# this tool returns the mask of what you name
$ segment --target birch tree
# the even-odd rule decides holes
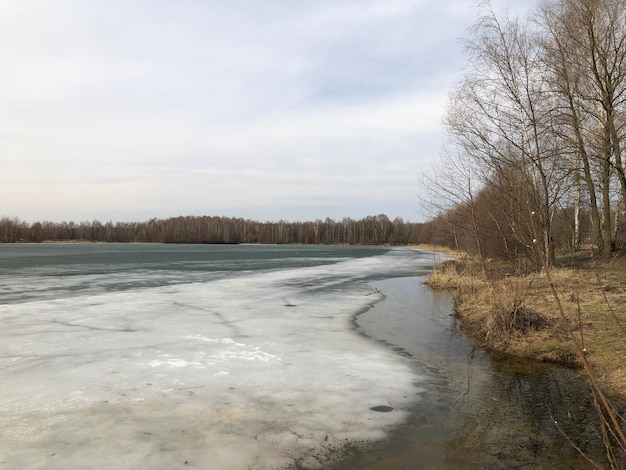
[[[612,223],[612,182],[616,178],[620,188],[622,200],[626,194],[626,178],[622,156],[625,133],[624,107],[626,98],[626,3],[622,0],[557,0],[544,3],[540,9],[538,19],[546,34],[544,45],[544,56],[550,75],[551,84],[560,101],[559,114],[561,124],[565,126],[564,139],[578,163],[577,171],[581,174],[590,198],[590,210],[595,239],[601,253],[607,255],[615,248],[617,219]]]

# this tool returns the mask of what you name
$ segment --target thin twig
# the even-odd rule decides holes
[[[578,447],[562,429],[558,423],[551,414],[550,417],[554,424],[556,428],[559,432],[577,452],[592,465],[597,469],[603,470],[603,467],[598,464],[588,456],[587,456],[583,450]]]
[[[612,431],[611,427],[609,423],[606,419],[598,402],[597,397],[596,391],[591,386],[591,393],[593,398],[594,406],[599,417],[600,417],[600,421],[602,434],[602,438],[607,458],[611,466],[611,468],[616,469],[618,468],[616,456],[613,450],[610,439],[608,434],[610,431],[614,438],[616,436]]]
[[[592,386],[596,392],[604,410],[605,410],[611,421],[614,429],[619,437],[618,441],[620,442],[622,447],[626,445],[626,437],[606,397],[602,391],[593,372],[590,364],[587,358],[586,352],[573,333],[569,331],[569,335],[576,347],[578,351],[586,373],[590,381]],[[550,289],[557,304],[557,311],[564,320],[567,320],[560,298],[553,281],[548,267],[544,263],[544,271],[547,278]]]
[[[577,306],[578,324],[581,340],[581,345],[583,349],[583,351],[586,351],[584,340],[584,334],[581,316],[580,300],[578,296],[577,297]]]

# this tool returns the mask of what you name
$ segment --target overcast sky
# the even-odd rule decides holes
[[[0,1],[0,215],[29,221],[136,220],[183,215],[221,215],[262,220],[307,220],[384,214],[417,222],[422,219],[417,197],[419,171],[439,155],[444,138],[440,125],[448,92],[460,75],[464,62],[460,40],[476,16],[472,0],[4,0]],[[530,8],[536,1],[493,0],[494,10]]]

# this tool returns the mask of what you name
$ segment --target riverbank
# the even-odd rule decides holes
[[[443,262],[436,267],[426,283],[432,288],[455,289],[455,314],[461,321],[462,327],[480,347],[499,353],[542,361],[562,363],[583,367],[575,340],[586,350],[586,356],[602,388],[611,395],[626,401],[626,270],[626,259],[598,260],[585,253],[559,261],[558,266],[551,270],[551,279],[555,289],[555,295],[545,274],[536,272],[517,274],[504,263],[489,263],[487,273],[481,273],[477,262],[466,255],[457,253],[454,261]],[[434,247],[417,247],[432,250]]]

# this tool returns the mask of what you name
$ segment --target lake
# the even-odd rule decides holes
[[[557,419],[566,432],[588,437],[590,407],[572,370],[503,363],[473,348],[454,322],[450,295],[433,293],[420,283],[433,264],[435,254],[404,248],[329,246],[102,244],[39,244],[35,245],[0,245],[0,468],[64,469],[69,468],[206,468],[227,469],[314,468],[414,468],[419,461],[431,468],[512,468],[564,461],[576,469],[582,462],[552,424]]]

